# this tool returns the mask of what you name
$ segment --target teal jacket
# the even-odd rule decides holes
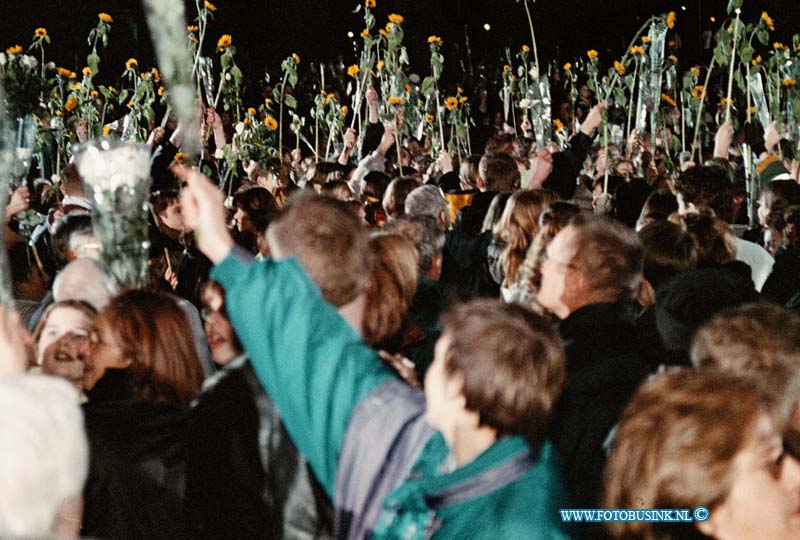
[[[310,464],[329,497],[349,486],[337,486],[337,470],[351,417],[366,397],[392,385],[395,377],[355,331],[323,297],[296,259],[255,262],[236,248],[213,271],[211,276],[225,287],[227,311],[239,337],[249,355],[256,374],[275,403],[291,437]],[[410,407],[422,438],[410,445],[412,460],[391,485],[386,497],[368,504],[380,504],[377,520],[370,522],[364,536],[378,540],[435,539],[569,539],[557,509],[566,507],[566,491],[555,453],[548,442],[534,452],[520,436],[501,439],[472,462],[450,473],[439,472],[450,451],[441,435],[420,424],[424,421],[424,399],[418,391],[404,390],[416,405]],[[435,508],[430,496],[489,474],[500,466],[529,453],[535,457],[522,475],[490,492]],[[402,410],[378,410],[389,421]],[[349,445],[370,449],[371,441],[349,441]],[[352,538],[346,534],[340,525],[339,538]],[[360,478],[359,483],[375,482],[374,478]]]

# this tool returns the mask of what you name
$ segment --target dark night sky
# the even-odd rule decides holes
[[[210,37],[214,42],[223,32],[232,34],[238,49],[237,59],[248,80],[258,80],[267,68],[277,73],[279,61],[294,50],[307,62],[313,60],[335,60],[339,54],[346,65],[354,62],[353,44],[346,34],[349,29],[358,34],[363,26],[361,14],[353,14],[354,1],[215,0],[219,10],[210,30]],[[579,0],[538,0],[534,5],[535,27],[542,60],[556,59],[560,63],[591,48],[619,55],[640,24],[637,18],[674,9],[678,14],[678,28],[685,47],[680,59],[693,61],[699,46],[699,37],[712,15],[717,17],[716,29],[725,14],[726,0],[613,0],[606,2]],[[150,64],[149,38],[140,3],[135,0],[0,0],[0,45],[28,44],[35,27],[46,26],[53,40],[47,54],[59,64],[73,69],[83,67],[88,49],[86,36],[95,23],[98,11],[108,12],[115,18],[109,51],[103,55],[101,79],[119,77],[126,57],[137,56],[142,65]],[[381,24],[389,12],[405,15],[406,42],[412,62],[424,70],[428,60],[426,37],[433,33],[444,37],[450,77],[458,77],[458,57],[464,58],[465,27],[469,33],[475,62],[483,58],[497,59],[507,45],[516,51],[519,46],[530,41],[524,8],[513,0],[377,0],[376,16]],[[764,8],[775,18],[778,29],[776,39],[789,40],[792,33],[800,32],[800,0],[767,0],[759,3],[745,0],[747,20],[755,20]],[[486,22],[493,28],[488,32],[482,28]],[[690,63],[682,60],[683,67],[688,68]]]

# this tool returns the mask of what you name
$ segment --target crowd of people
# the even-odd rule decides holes
[[[250,162],[221,182],[190,166],[175,165],[185,125],[153,128],[148,288],[120,291],[104,266],[93,224],[94,203],[75,165],[67,166],[56,194],[17,188],[6,207],[5,247],[10,258],[16,310],[0,317],[0,537],[81,536],[114,540],[195,539],[533,539],[612,538],[622,540],[800,538],[800,268],[800,162],[781,152],[777,130],[746,134],[758,157],[758,227],[749,229],[739,134],[725,121],[705,162],[674,164],[660,141],[637,131],[621,146],[599,144],[605,102],[590,102],[565,147],[535,148],[529,121],[516,130],[487,121],[488,136],[473,155],[455,156],[413,137],[399,137],[395,121],[379,121],[380,95],[369,88],[365,132],[345,128],[335,162],[317,161],[289,148],[270,162]],[[692,509],[703,506],[710,515],[694,522],[567,523],[560,509]],[[216,111],[208,107],[200,129],[210,146],[200,159],[207,165],[231,135]],[[32,207],[46,217],[37,237],[23,236],[15,216]]]

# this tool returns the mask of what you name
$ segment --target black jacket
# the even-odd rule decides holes
[[[82,535],[113,540],[172,540],[185,538],[183,523],[183,502],[185,487],[185,441],[188,412],[166,404],[161,404],[136,399],[128,383],[127,371],[109,370],[89,394],[89,401],[84,407],[85,423],[90,449],[90,469],[84,492],[84,515]]]
[[[637,331],[635,325],[636,308],[630,301],[590,305],[577,310],[559,324],[559,331],[565,343],[567,359],[567,373],[565,387],[557,407],[554,425],[554,442],[564,461],[566,477],[572,493],[575,508],[600,508],[606,452],[603,446],[611,430],[617,423],[624,407],[650,370],[637,353]]]
[[[331,505],[307,465],[287,434],[274,405],[260,385],[247,358],[242,356],[229,364],[220,372],[206,382],[201,396],[193,410],[188,449],[186,512],[189,537],[198,540],[240,540],[244,539],[281,540],[313,540],[330,538]]]

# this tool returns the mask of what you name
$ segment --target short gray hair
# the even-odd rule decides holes
[[[0,378],[0,469],[3,473],[0,477],[0,537],[35,537],[51,535],[56,524],[60,506],[64,501],[81,495],[88,472],[89,449],[78,394],[72,386],[63,379],[41,375],[16,375]]]
[[[53,296],[55,301],[74,300],[80,300],[88,303],[99,312],[108,304],[115,293],[115,287],[101,262],[88,258],[79,258],[66,265],[57,275],[53,284]]]
[[[404,236],[414,244],[418,254],[418,270],[420,277],[425,276],[431,269],[435,258],[442,255],[445,242],[445,234],[439,226],[438,219],[432,216],[424,215],[407,215],[387,224],[387,230],[392,230]]]
[[[407,197],[405,203],[405,214],[411,216],[430,216],[438,219],[442,211],[449,215],[449,209],[448,204],[440,188],[432,185],[424,185],[414,189]]]

